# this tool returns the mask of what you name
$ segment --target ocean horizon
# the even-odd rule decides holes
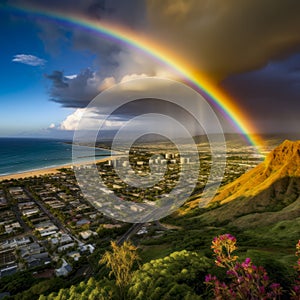
[[[68,165],[73,164],[72,155],[72,141],[62,140],[31,138],[0,138],[0,176],[15,174],[31,171]],[[89,147],[81,146],[75,146],[80,150],[78,156],[75,160],[76,163],[90,161],[95,159],[87,154],[87,149],[91,150]],[[95,148],[95,156],[100,156],[104,158],[110,156],[110,150]]]

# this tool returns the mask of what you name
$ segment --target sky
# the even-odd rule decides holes
[[[61,21],[36,15],[28,10],[23,12],[16,8],[25,7],[37,7],[43,11],[54,9],[62,14],[80,15],[93,20],[108,22],[129,29],[154,41],[188,62],[194,70],[202,73],[221,90],[230,95],[231,99],[247,116],[259,133],[298,132],[300,127],[300,2],[296,0],[227,0],[94,0],[42,0],[0,0],[0,136],[27,136],[66,137],[71,135],[84,109],[94,97],[113,85],[127,80],[149,76],[161,76],[184,81],[174,71],[133,47],[108,39],[77,26],[71,26]],[[121,111],[110,124],[112,130],[119,121],[140,113],[146,104],[142,102],[131,108],[131,112]],[[235,130],[221,113],[217,111],[225,130],[230,132]],[[165,110],[157,104],[156,111]]]

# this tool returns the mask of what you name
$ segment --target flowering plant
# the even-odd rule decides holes
[[[298,258],[295,268],[297,272],[297,277],[295,281],[295,285],[292,288],[291,295],[291,299],[294,300],[300,300],[300,239],[296,245],[296,253],[295,253]]]
[[[213,239],[211,248],[213,249],[214,254],[216,258],[215,262],[217,266],[222,267],[229,267],[229,268],[233,266],[232,264],[236,261],[238,257],[236,256],[232,256],[231,253],[237,249],[236,242],[236,238],[233,236],[229,234],[223,234]]]
[[[282,289],[279,283],[271,283],[265,269],[261,266],[254,266],[250,258],[246,258],[244,262],[237,262],[238,256],[231,254],[237,249],[236,242],[236,238],[229,234],[223,234],[213,239],[212,246],[213,251],[216,258],[215,262],[217,266],[227,268],[226,274],[230,280],[229,283],[222,282],[215,276],[207,275],[205,279],[205,284],[211,287],[215,300],[232,299],[253,299],[258,300],[277,299],[282,293]]]

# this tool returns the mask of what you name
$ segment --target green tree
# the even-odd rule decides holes
[[[38,300],[98,300],[108,300],[117,299],[117,295],[113,291],[114,282],[107,280],[109,279],[104,279],[99,281],[94,279],[95,278],[91,278],[86,282],[81,282],[77,285],[71,286],[70,288],[62,289],[57,293],[52,293],[47,296],[41,295]]]
[[[206,273],[210,265],[209,260],[195,252],[193,252],[184,250],[179,252],[175,252],[164,258],[153,260],[143,265],[140,269],[135,272],[128,292],[130,299],[140,300],[147,299],[151,300],[162,299],[166,300],[169,299],[186,299],[201,299],[201,295],[204,291],[205,287],[200,278],[204,279]]]

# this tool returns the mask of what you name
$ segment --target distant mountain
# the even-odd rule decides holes
[[[211,223],[217,222],[226,224],[229,223],[243,227],[247,227],[272,224],[282,220],[288,220],[300,217],[300,141],[292,141],[286,140],[280,145],[267,155],[265,161],[233,182],[221,188],[213,200],[209,202],[208,206],[217,208],[207,212],[200,216],[204,221]],[[196,207],[199,203],[199,199],[188,204],[191,208]]]

